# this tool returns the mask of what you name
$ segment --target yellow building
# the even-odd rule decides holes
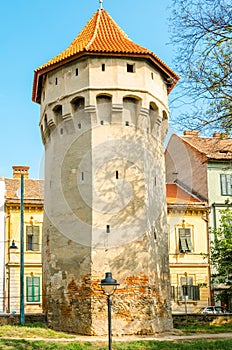
[[[4,312],[19,312],[20,308],[20,218],[20,214],[21,174],[24,174],[24,284],[25,306],[25,313],[42,312],[42,270],[41,251],[42,233],[43,211],[43,180],[28,179],[28,173],[29,167],[13,166],[13,179],[5,178],[5,279]]]
[[[168,219],[169,237],[169,261],[171,280],[172,302],[172,313],[186,312],[190,313],[195,312],[204,306],[208,305],[210,298],[210,269],[208,257],[209,249],[208,224],[208,205],[193,195],[188,193],[182,188],[176,184],[166,184],[167,192]]]

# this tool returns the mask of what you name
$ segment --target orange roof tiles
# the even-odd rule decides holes
[[[169,91],[173,88],[179,79],[178,75],[173,71],[157,56],[151,51],[133,42],[104,9],[97,10],[84,28],[72,42],[68,48],[35,70],[33,92],[33,101],[38,102],[40,100],[36,97],[39,83],[39,76],[67,62],[85,54],[100,54],[144,56],[149,59],[172,79],[172,82],[170,86]]]
[[[187,192],[180,187],[176,184],[166,184],[166,195],[167,203],[180,203],[184,204],[193,203],[200,203],[201,201],[191,194]]]
[[[42,180],[26,179],[24,181],[24,202],[26,203],[43,204],[44,196],[44,181]],[[6,185],[5,195],[6,203],[11,203],[11,204],[20,202],[20,195],[21,183],[20,179],[15,179],[5,178],[5,187]]]
[[[232,139],[230,138],[211,137],[187,136],[181,136],[180,138],[187,144],[191,146],[192,149],[196,149],[194,150],[200,152],[203,154],[209,159],[222,160],[231,160],[232,158]]]

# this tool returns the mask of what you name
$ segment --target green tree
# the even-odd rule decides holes
[[[176,52],[175,59],[175,68],[181,79],[174,92],[174,98],[172,102],[172,107],[176,116],[173,121],[180,124],[185,127],[193,129],[209,129],[213,127],[217,130],[222,130],[228,133],[232,128],[232,16],[232,5],[231,0],[194,0],[190,1],[182,0],[172,0],[172,15],[170,19],[171,39]],[[177,114],[180,106],[183,113]]]
[[[228,207],[229,208],[220,211],[220,215],[221,213],[219,228],[215,229],[211,229],[211,234],[212,232],[214,238],[211,243],[211,251],[212,281],[214,285],[222,284],[229,288],[219,293],[219,299],[225,299],[225,296],[232,298],[232,210]]]

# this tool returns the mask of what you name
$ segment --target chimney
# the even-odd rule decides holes
[[[13,170],[13,178],[20,178],[21,176],[22,173],[26,179],[27,178],[29,177],[29,168],[31,167],[27,166],[12,166]]]
[[[213,137],[214,138],[219,138],[223,139],[228,138],[228,134],[218,132],[214,132]]]
[[[199,132],[196,130],[185,130],[183,134],[185,135],[183,136],[194,136],[198,137],[199,136]]]

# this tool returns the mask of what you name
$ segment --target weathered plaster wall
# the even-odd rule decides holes
[[[103,59],[106,66],[106,72],[101,71],[102,60],[92,58],[80,61],[82,69],[78,69],[78,76],[74,78],[72,74],[78,66],[78,61],[59,70],[49,73],[44,89],[45,98],[41,106],[41,125],[42,137],[45,144],[45,209],[43,247],[44,304],[49,323],[53,328],[83,334],[106,334],[106,304],[99,287],[100,281],[106,272],[110,270],[121,285],[115,295],[113,308],[114,333],[129,334],[149,334],[170,329],[172,325],[171,319],[166,217],[163,142],[167,129],[167,91],[160,74],[155,72],[155,79],[151,79],[151,68],[147,63],[135,60],[135,73],[125,73],[127,59]],[[110,100],[106,105],[107,119],[102,107],[97,106],[97,95],[107,95]],[[76,108],[72,102],[77,98],[84,98],[84,104]],[[58,105],[62,107],[58,116],[54,109]],[[150,102],[155,104],[151,113]],[[130,98],[125,105],[125,96]]]

